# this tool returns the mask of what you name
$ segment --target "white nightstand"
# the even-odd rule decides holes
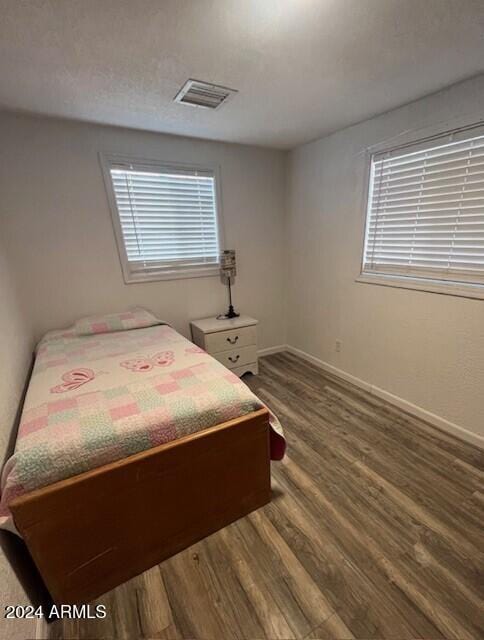
[[[215,358],[239,376],[249,372],[258,374],[257,343],[257,327],[258,321],[250,317],[241,315],[237,318],[219,320],[213,317],[190,322],[193,342]]]

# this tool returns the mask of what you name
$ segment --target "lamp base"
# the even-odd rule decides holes
[[[240,316],[240,314],[235,312],[233,305],[230,305],[227,313],[225,314],[221,314],[216,318],[220,320],[225,319],[230,319],[235,318]]]

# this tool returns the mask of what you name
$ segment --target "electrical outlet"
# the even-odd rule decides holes
[[[342,344],[341,340],[339,339],[338,338],[335,342],[335,350],[337,353],[341,352]]]

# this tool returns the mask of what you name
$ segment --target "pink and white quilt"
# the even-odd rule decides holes
[[[137,323],[127,323],[127,327],[111,326],[102,319],[92,323],[91,333],[84,327],[48,333],[38,345],[37,355],[23,410],[15,451],[3,469],[0,508],[0,527],[16,532],[8,506],[12,499],[25,493],[254,411],[265,406],[242,381],[217,361],[168,326],[157,321],[141,323],[142,328],[130,328]],[[271,459],[280,459],[284,456],[285,442],[278,419],[271,415]]]

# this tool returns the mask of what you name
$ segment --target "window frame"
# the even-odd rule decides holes
[[[431,142],[447,135],[471,133],[475,129],[482,129],[484,125],[484,120],[479,117],[472,121],[458,122],[453,128],[433,127],[412,133],[398,144],[380,143],[364,150],[365,174],[362,197],[362,207],[364,224],[362,232],[360,263],[360,273],[354,282],[439,294],[449,295],[474,299],[484,299],[484,285],[477,283],[439,279],[437,278],[411,275],[372,273],[364,270],[365,258],[365,252],[370,216],[369,205],[373,158],[380,155]]]
[[[222,208],[220,169],[219,165],[211,163],[198,164],[149,159],[122,154],[99,152],[99,160],[101,165],[118,254],[124,281],[127,284],[150,282],[167,280],[188,279],[203,277],[214,277],[220,274],[220,261],[206,266],[197,266],[192,268],[155,270],[151,273],[143,272],[133,273],[130,267],[117,206],[115,194],[110,172],[113,165],[121,163],[140,165],[158,170],[168,169],[194,171],[211,171],[214,177],[215,211],[219,254],[224,250],[225,242]]]

